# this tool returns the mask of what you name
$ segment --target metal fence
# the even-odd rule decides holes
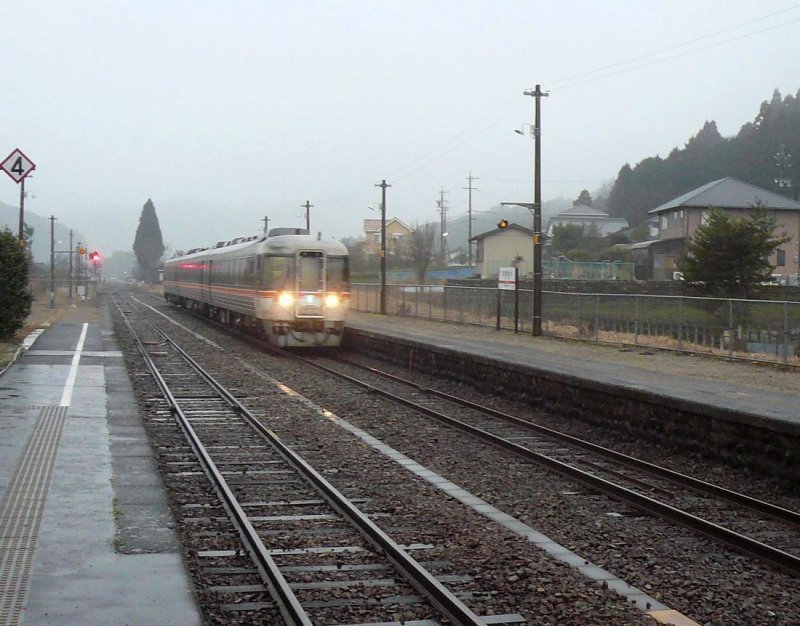
[[[542,330],[544,335],[589,341],[713,354],[729,357],[800,365],[800,302],[741,300],[696,297],[586,293],[571,293],[544,291],[542,295]],[[532,291],[519,289],[517,309],[513,292],[484,287],[409,285],[387,285],[386,308],[387,314],[417,317],[432,320],[489,326],[507,330],[515,330],[515,320],[519,332],[530,332],[532,327]],[[352,306],[355,310],[376,313],[380,310],[380,284],[353,284]]]
[[[554,279],[591,280],[630,280],[634,278],[635,263],[617,261],[581,262],[571,261],[563,258],[559,259],[554,259],[543,260],[543,277]],[[489,277],[497,277],[500,267],[513,267],[515,262],[511,260],[484,262],[483,275]],[[521,275],[530,271],[530,266],[523,263],[519,270]]]

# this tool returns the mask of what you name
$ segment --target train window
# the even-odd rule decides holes
[[[318,291],[322,289],[323,273],[322,275],[323,261],[322,253],[316,252],[301,252],[298,259],[299,267],[299,283],[298,288],[302,291]]]
[[[245,259],[244,260],[243,285],[250,287],[255,286],[255,263],[256,265],[255,257],[252,256]]]
[[[294,277],[293,270],[293,257],[289,256],[285,256],[269,255],[264,258],[264,267],[263,271],[264,283],[264,288],[272,290],[281,290],[287,288],[291,289],[293,284]]]
[[[327,289],[330,291],[341,291],[349,288],[349,266],[347,257],[333,257],[329,256],[327,260],[327,268],[326,277]]]

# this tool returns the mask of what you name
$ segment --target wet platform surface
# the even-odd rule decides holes
[[[83,306],[69,310],[58,324],[46,330],[0,378],[0,569],[0,626],[7,624],[198,624],[201,620],[180,552],[173,521],[141,422],[123,359],[114,340],[106,309]]]
[[[347,327],[458,351],[575,379],[581,383],[650,394],[667,402],[684,402],[706,407],[710,411],[752,425],[800,435],[800,371],[785,371],[776,367],[640,348],[634,349],[518,334],[486,327],[431,321],[416,318],[351,312]]]

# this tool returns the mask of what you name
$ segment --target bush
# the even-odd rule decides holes
[[[23,325],[25,320],[30,313],[33,297],[28,288],[28,282],[29,262],[24,250],[19,245],[18,239],[7,228],[0,232],[0,339],[6,339],[14,335]]]

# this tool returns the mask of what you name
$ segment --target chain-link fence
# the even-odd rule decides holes
[[[545,335],[598,342],[677,350],[800,365],[800,302],[741,300],[671,296],[549,292],[542,293],[542,330]],[[530,332],[532,325],[532,294],[530,290],[507,291],[484,287],[409,285],[387,285],[386,313],[436,320],[489,326],[510,330]],[[359,283],[353,285],[352,305],[355,310],[377,313],[380,308],[380,285]]]

